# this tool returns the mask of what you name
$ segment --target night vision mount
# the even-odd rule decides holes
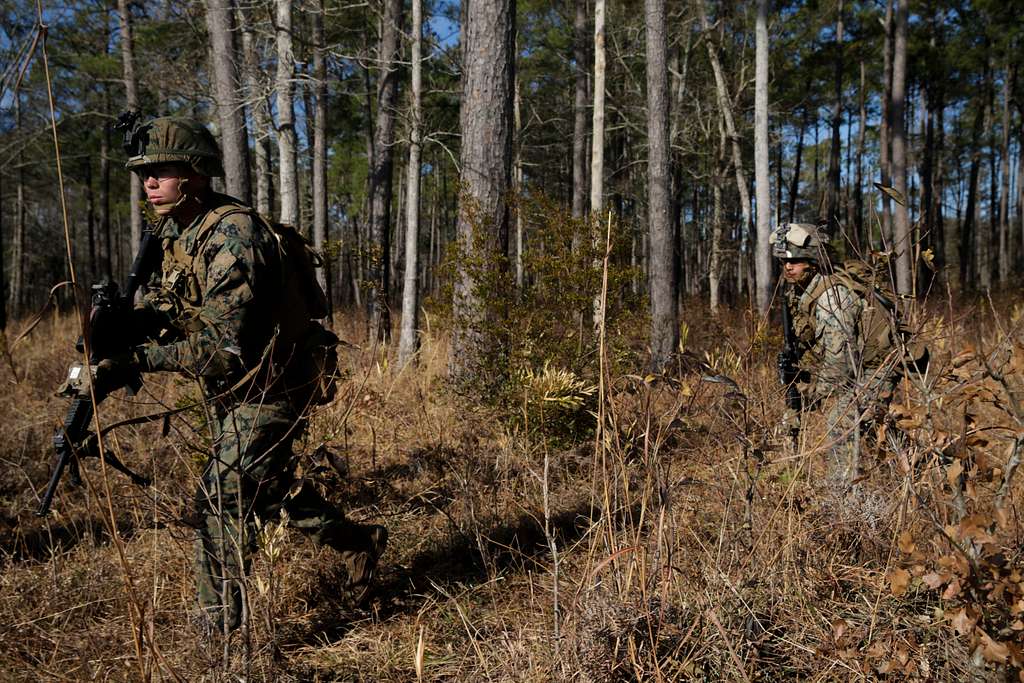
[[[141,112],[128,110],[120,113],[114,126],[115,130],[123,132],[123,147],[129,159],[144,155],[148,137],[149,125],[140,125]]]

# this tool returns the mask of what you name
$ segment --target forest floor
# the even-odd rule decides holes
[[[117,429],[111,441],[129,465],[154,477],[146,490],[88,460],[82,468],[86,486],[62,488],[47,519],[33,514],[50,465],[52,433],[68,402],[53,395],[71,360],[77,322],[67,317],[44,320],[0,367],[0,670],[1,680],[499,681],[1024,680],[1024,573],[1021,477],[1013,478],[1024,430],[1024,335],[1021,309],[982,301],[974,306],[936,310],[928,328],[933,359],[927,377],[905,382],[890,412],[885,442],[898,426],[908,434],[899,450],[864,446],[862,479],[852,493],[830,484],[824,412],[809,414],[795,448],[777,429],[783,403],[773,364],[778,338],[763,338],[746,322],[693,314],[686,343],[689,361],[670,376],[652,377],[618,363],[604,384],[548,371],[522,377],[522,404],[484,407],[454,394],[443,379],[448,349],[443,333],[427,333],[417,365],[400,370],[370,349],[346,348],[347,374],[336,401],[316,414],[300,448],[304,472],[355,520],[387,524],[391,539],[367,608],[353,611],[337,594],[343,571],[335,555],[268,519],[248,584],[251,628],[224,642],[203,637],[193,624],[192,531],[179,520],[190,505],[205,446],[194,415],[172,419],[165,437],[159,423]],[[105,423],[185,401],[191,389],[180,381],[156,375],[136,399],[114,398],[101,407]],[[356,340],[355,320],[337,323]]]

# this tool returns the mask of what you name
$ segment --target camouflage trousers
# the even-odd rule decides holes
[[[827,416],[827,431],[831,452],[831,460],[829,464],[829,478],[842,488],[849,488],[863,473],[863,456],[868,447],[874,444],[874,436],[880,420],[886,412],[894,394],[897,378],[893,373],[878,369],[866,370],[861,380],[838,388],[833,392],[834,402]]]
[[[340,510],[324,499],[310,483],[296,481],[296,459],[292,452],[292,442],[304,426],[288,402],[256,404],[242,404],[218,414],[214,432],[213,455],[206,465],[195,497],[199,526],[195,547],[196,578],[199,605],[205,610],[208,622],[218,630],[233,630],[243,623],[247,602],[245,598],[245,578],[258,536],[257,519],[266,522],[279,519],[282,511],[286,512],[289,526],[309,535],[315,543],[335,547],[348,567],[362,560],[372,548],[368,528],[348,521]]]

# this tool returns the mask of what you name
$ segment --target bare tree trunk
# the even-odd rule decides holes
[[[99,221],[100,229],[103,235],[103,274],[108,279],[113,279],[114,268],[113,263],[115,250],[111,232],[110,199],[110,182],[111,178],[110,161],[110,147],[111,127],[109,121],[109,92],[104,85],[104,112],[107,116],[100,138],[99,179],[100,184],[99,193]]]
[[[586,114],[588,89],[587,48],[587,4],[586,0],[575,0],[574,40],[575,84],[573,146],[573,184],[572,217],[581,218],[586,214],[587,190],[586,165],[586,143],[587,127]]]
[[[8,320],[8,304],[6,295],[6,289],[8,270],[8,265],[3,257],[6,252],[4,248],[5,236],[5,228],[3,218],[4,212],[0,208],[0,335],[6,331]],[[0,207],[5,206],[3,191],[3,173],[0,171]],[[6,345],[6,339],[1,341]]]
[[[331,294],[331,270],[332,260],[326,253],[328,238],[328,223],[327,216],[328,202],[326,178],[327,160],[326,128],[327,122],[327,99],[328,95],[325,50],[324,20],[325,8],[324,0],[318,0],[313,17],[313,64],[316,102],[315,103],[313,127],[314,131],[312,172],[313,236],[314,247],[324,260],[324,267],[318,273],[318,278],[327,295],[329,318],[334,309]]]
[[[514,148],[513,183],[515,196],[521,201],[523,193],[523,175],[522,152],[523,142],[521,138],[522,126],[520,104],[520,81],[516,73],[514,89],[514,105],[513,114],[514,136]],[[515,212],[515,282],[517,299],[522,297],[524,285],[524,227],[521,209]],[[576,234],[573,238],[573,248],[576,249]],[[576,141],[574,137],[574,156]]]
[[[237,65],[239,61],[235,37],[236,30],[232,0],[206,0],[206,19],[211,48],[211,59],[216,108],[220,130],[222,159],[225,173],[225,185],[227,193],[247,203],[251,202],[250,180],[248,158],[248,138],[243,105],[239,97],[240,81]]]
[[[92,160],[91,156],[86,156],[83,161],[83,165],[86,202],[86,219],[89,263],[88,270],[90,280],[95,280],[98,273],[97,264],[97,250],[95,224],[95,198],[93,186]]]
[[[10,311],[15,316],[21,315],[25,298],[24,288],[26,263],[25,254],[26,224],[25,195],[25,157],[20,145],[16,158],[17,169],[15,187],[14,222],[14,233],[11,254],[11,288],[9,294]],[[23,134],[22,125],[21,92],[14,92],[14,109],[15,127],[19,137]]]
[[[884,57],[882,111],[879,137],[880,156],[879,154],[881,184],[888,187],[892,185],[891,174],[891,132],[892,114],[891,110],[893,69],[892,62],[893,24],[893,0],[887,0],[884,23],[885,36],[883,46]],[[881,237],[885,249],[892,249],[893,239],[891,199],[884,191],[881,195],[882,208]]]
[[[419,209],[420,202],[421,106],[422,76],[421,71],[422,31],[422,0],[412,0],[411,93],[412,105],[409,156],[407,172],[406,230],[405,239],[405,265],[402,310],[402,319],[398,354],[399,364],[404,365],[414,357],[417,347],[419,281],[418,273]]]
[[[833,67],[834,75],[834,98],[831,119],[831,142],[827,183],[824,207],[819,219],[827,225],[828,232],[832,235],[838,235],[839,222],[838,218],[840,187],[841,124],[843,111],[843,52],[844,30],[844,0],[838,0],[835,39],[835,55]]]
[[[599,243],[604,232],[598,227],[603,223],[604,203],[604,148],[605,126],[605,89],[606,67],[605,38],[605,0],[595,0],[594,49],[594,84],[593,93],[590,206],[592,233],[592,239],[595,245]],[[596,331],[603,326],[600,292],[596,292],[593,303],[593,326]]]
[[[398,40],[403,7],[402,0],[383,0],[383,13],[380,24],[381,33],[378,54],[379,73],[376,93],[377,101],[369,182],[370,211],[369,236],[370,243],[368,304],[370,335],[383,342],[387,341],[391,334],[390,305],[390,234],[391,214],[395,109],[398,89]]]
[[[901,194],[904,200],[896,205],[893,235],[893,247],[896,253],[896,281],[897,291],[901,294],[913,294],[912,269],[912,252],[914,247],[910,227],[907,203],[909,199],[907,188],[907,152],[905,134],[905,113],[907,46],[907,0],[900,0],[896,16],[893,67],[893,78],[891,112],[892,120],[892,163],[894,179],[894,189]]]
[[[298,194],[297,147],[293,96],[294,90],[294,57],[292,43],[292,3],[288,0],[276,0],[276,31],[277,59],[276,86],[278,119],[277,132],[279,159],[280,208],[279,219],[281,223],[298,226],[299,215]]]
[[[999,263],[999,285],[1005,285],[1010,277],[1012,265],[1014,261],[1014,247],[1009,217],[1010,175],[1010,101],[1012,97],[1010,85],[1014,79],[1012,73],[1016,66],[1008,63],[1004,73],[1004,82],[1001,125],[1002,131],[1002,136],[1000,148],[1001,168],[1000,200],[999,207],[999,242],[1000,246]]]
[[[728,92],[724,76],[716,50],[712,40],[705,8],[705,0],[696,0],[702,28],[706,35],[705,43],[715,79],[718,102],[725,125],[726,134],[731,142],[732,156],[737,188],[739,194],[742,219],[740,230],[740,236],[751,226],[751,206],[749,192],[743,164],[739,138],[734,121]]]
[[[713,314],[717,314],[720,302],[721,262],[723,212],[722,201],[723,169],[725,156],[726,136],[723,121],[720,117],[718,124],[720,135],[719,149],[714,164],[712,179],[712,210],[711,241],[708,265],[709,307]]]
[[[463,189],[457,223],[458,238],[470,261],[483,262],[499,272],[507,268],[508,217],[507,194],[511,180],[512,148],[512,114],[515,59],[514,44],[516,5],[515,0],[471,0],[466,5],[466,20],[463,25],[464,57],[460,127],[462,138],[460,161]],[[464,261],[456,277],[453,304],[455,321],[449,364],[452,377],[456,384],[478,393],[485,393],[504,377],[506,347],[496,318],[504,292],[481,293],[479,280]]]
[[[769,309],[772,283],[772,272],[770,239],[771,227],[771,198],[769,172],[768,107],[768,59],[767,0],[757,0],[755,75],[755,184],[757,212],[757,236],[755,250],[756,299],[757,309],[763,313]]]
[[[870,236],[865,228],[863,190],[863,159],[865,154],[867,117],[866,108],[866,72],[865,63],[861,59],[860,64],[859,107],[857,147],[855,167],[854,198],[855,244],[861,255],[866,254],[871,248]]]
[[[263,79],[263,72],[260,67],[255,32],[251,19],[251,10],[238,7],[237,23],[242,28],[242,47],[248,105],[252,113],[256,185],[255,206],[258,212],[266,216],[272,216],[274,211],[273,192],[273,172],[271,160],[271,133],[272,123],[268,108],[267,94]]]
[[[672,230],[670,185],[671,181],[669,161],[669,105],[665,0],[645,0],[647,105],[648,113],[648,221],[650,237],[650,267],[649,280],[651,311],[650,346],[652,368],[662,370],[675,351],[678,343],[678,322],[676,302],[676,272],[674,260],[674,235]]]
[[[121,36],[121,49],[123,76],[126,92],[126,106],[129,110],[138,111],[139,103],[134,61],[134,51],[133,30],[128,0],[118,0],[118,6]],[[141,212],[142,192],[141,182],[135,174],[130,173],[130,181],[131,252],[135,250],[141,239],[142,231],[142,216]]]
[[[809,108],[806,102],[802,109],[801,125],[799,131],[794,163],[794,169],[791,181],[789,200],[788,222],[794,222],[796,207],[799,195],[800,177],[805,135],[809,117]],[[809,80],[805,88],[809,90],[810,86]]]

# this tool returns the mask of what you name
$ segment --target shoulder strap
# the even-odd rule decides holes
[[[205,240],[209,232],[225,218],[231,215],[242,213],[254,214],[254,210],[250,207],[239,204],[228,203],[217,207],[209,211],[196,231],[196,235],[189,253],[190,256],[194,256],[200,246]]]

